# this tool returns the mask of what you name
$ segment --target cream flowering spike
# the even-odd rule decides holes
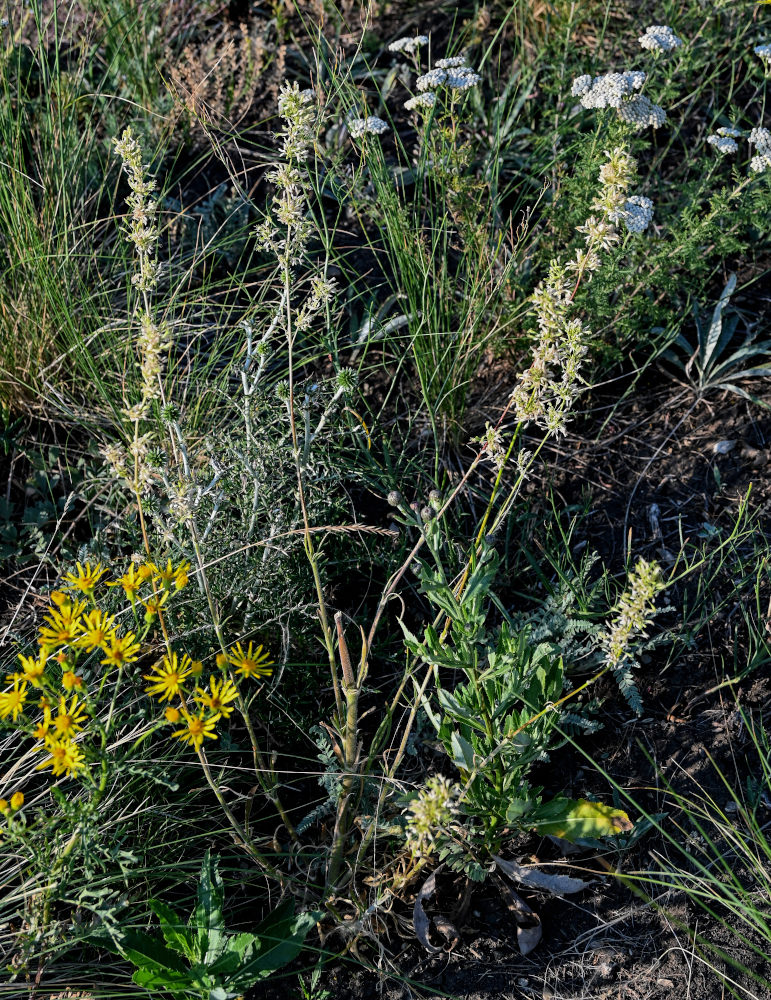
[[[532,296],[540,336],[530,367],[521,375],[512,395],[514,411],[520,422],[532,422],[551,433],[564,434],[569,411],[580,389],[582,357],[586,354],[590,332],[579,319],[571,316],[574,295],[583,277],[589,278],[601,265],[601,252],[608,250],[620,240],[615,226],[622,220],[630,231],[639,233],[644,216],[649,222],[653,206],[648,199],[627,197],[636,173],[636,162],[622,146],[606,152],[607,159],[599,171],[600,190],[592,205],[593,214],[577,231],[584,235],[584,246],[576,250],[575,259],[566,262],[552,259],[546,280],[538,285]]]
[[[629,577],[627,586],[618,603],[614,618],[604,640],[606,665],[613,670],[620,687],[633,709],[640,715],[642,707],[630,670],[633,662],[629,647],[635,637],[644,637],[655,612],[655,598],[665,587],[658,564],[640,558]]]
[[[131,280],[141,295],[141,305],[138,313],[139,329],[137,344],[141,382],[140,400],[124,409],[124,416],[135,424],[134,440],[129,447],[137,487],[145,487],[151,478],[145,461],[148,451],[148,435],[139,435],[139,422],[149,417],[152,400],[163,400],[162,379],[164,356],[172,345],[168,327],[156,323],[150,307],[150,296],[157,284],[160,268],[155,254],[159,235],[157,221],[157,203],[154,197],[155,183],[149,176],[149,168],[143,161],[143,149],[128,127],[119,139],[113,140],[116,153],[121,159],[131,192],[126,201],[131,213],[124,231],[127,239],[134,246],[138,267]],[[103,453],[115,474],[123,478],[128,478],[126,457],[113,445]]]
[[[278,189],[273,199],[272,211],[257,229],[257,239],[262,247],[273,252],[282,268],[292,267],[301,261],[307,241],[312,232],[312,222],[307,218],[302,168],[309,155],[314,141],[317,112],[314,92],[310,90],[301,90],[298,84],[284,82],[281,87],[278,103],[279,116],[284,120],[280,136],[284,162],[279,164],[268,176]]]

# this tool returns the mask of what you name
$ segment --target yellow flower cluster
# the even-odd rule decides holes
[[[17,791],[10,797],[10,802],[4,798],[0,798],[0,814],[6,817],[13,813],[21,809],[24,803],[24,795],[21,791]]]
[[[51,767],[54,776],[72,776],[86,769],[85,754],[76,739],[88,726],[96,707],[78,665],[95,652],[100,664],[105,667],[100,685],[111,668],[121,669],[139,658],[147,629],[165,603],[172,588],[179,590],[188,583],[190,564],[185,561],[175,567],[169,559],[164,568],[149,562],[131,565],[126,573],[115,582],[104,581],[107,571],[101,564],[77,563],[75,571],[64,574],[62,589],[50,594],[51,603],[38,631],[38,656],[19,654],[19,669],[5,677],[9,687],[0,692],[0,720],[9,719],[38,740],[36,750],[47,755],[37,769]],[[108,587],[121,587],[134,608],[138,599],[145,608],[145,626],[140,638],[135,631],[123,630],[116,624],[115,617],[96,605],[95,592],[102,582]],[[43,715],[32,718],[31,695],[35,688],[39,693],[35,706]],[[138,598],[143,586],[147,589],[144,598]]]
[[[6,677],[10,686],[0,693],[0,721],[8,719],[38,742],[34,750],[46,754],[38,769],[51,768],[53,776],[88,775],[87,751],[82,739],[89,733],[107,738],[98,709],[105,683],[114,669],[120,679],[124,668],[149,652],[148,633],[173,593],[189,584],[190,563],[173,564],[169,559],[163,567],[150,562],[134,563],[116,580],[104,580],[108,571],[99,564],[77,563],[75,571],[64,574],[62,589],[51,593],[51,604],[38,631],[38,655],[19,654],[19,669]],[[142,675],[147,682],[146,693],[163,705],[165,721],[180,726],[171,735],[198,751],[206,739],[217,739],[216,725],[230,717],[239,698],[238,679],[270,677],[272,670],[269,654],[251,641],[246,648],[240,642],[215,656],[216,671],[203,682],[203,663],[171,649],[166,641],[167,652]],[[95,593],[103,583],[107,588],[121,588],[134,613],[134,631],[122,629],[113,616],[97,604]],[[37,690],[36,713],[32,711],[32,693]],[[139,607],[144,607],[144,625],[139,620]],[[96,684],[85,682],[96,674]],[[93,654],[88,670],[82,668]],[[97,661],[105,670],[95,670]]]
[[[231,666],[243,677],[268,677],[272,672],[269,656],[261,645],[256,647],[250,642],[246,651],[239,642],[227,653],[219,653],[216,658],[216,666],[223,672],[222,676],[210,675],[208,686],[196,685],[191,692],[189,683],[191,679],[200,677],[203,667],[201,661],[192,661],[188,655],[171,652],[152,666],[150,673],[143,675],[150,683],[144,690],[160,702],[168,701],[164,714],[167,721],[172,724],[184,723],[183,727],[174,731],[171,736],[197,749],[201,747],[205,739],[217,739],[216,726],[220,720],[229,718],[239,697],[239,692],[234,679],[229,673]],[[178,701],[178,705],[173,705],[172,700]]]

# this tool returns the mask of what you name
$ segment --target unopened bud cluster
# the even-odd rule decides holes
[[[658,564],[640,558],[630,576],[627,588],[622,595],[616,608],[615,617],[605,638],[606,662],[613,669],[618,668],[628,656],[630,644],[633,638],[646,635],[645,631],[653,617],[655,609],[654,603],[657,596],[665,587]]]
[[[434,776],[428,780],[417,796],[409,805],[405,811],[407,816],[406,837],[408,846],[415,856],[428,856],[432,851],[438,838],[447,828],[452,821],[456,810],[455,799],[458,791],[457,786],[442,776]]]

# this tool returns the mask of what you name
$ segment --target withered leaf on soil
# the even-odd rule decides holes
[[[431,953],[437,953],[442,950],[431,943],[428,936],[430,920],[424,909],[424,900],[428,900],[434,895],[436,888],[436,875],[444,866],[440,865],[422,885],[416,897],[413,910],[413,923],[416,936],[422,945]]]
[[[590,883],[583,880],[564,875],[550,875],[533,868],[526,868],[520,865],[515,861],[508,861],[494,854],[493,858],[500,870],[514,881],[531,888],[541,889],[560,896],[579,892]]]
[[[542,927],[540,918],[516,892],[502,879],[498,879],[500,889],[505,902],[517,925],[517,939],[519,948],[522,955],[527,955],[536,948],[542,937]]]

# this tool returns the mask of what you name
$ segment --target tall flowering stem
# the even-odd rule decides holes
[[[287,349],[288,382],[278,390],[287,407],[303,528],[304,548],[312,572],[324,644],[327,652],[335,700],[337,728],[341,735],[346,776],[342,783],[326,883],[332,890],[336,883],[350,826],[350,807],[357,766],[358,696],[366,669],[364,656],[355,677],[348,657],[341,626],[338,630],[343,674],[342,684],[338,676],[334,633],[330,622],[323,591],[320,568],[308,514],[305,492],[305,475],[309,454],[308,406],[302,406],[307,421],[302,445],[297,423],[294,366],[296,336],[309,327],[313,318],[330,299],[334,291],[333,284],[320,274],[312,277],[310,293],[301,305],[297,305],[295,268],[304,261],[308,240],[314,229],[308,214],[305,190],[306,181],[305,164],[313,148],[318,112],[314,92],[300,89],[297,83],[285,83],[281,89],[277,110],[284,124],[280,133],[283,160],[269,176],[277,188],[271,210],[257,231],[259,243],[276,256],[282,279],[282,299],[271,328],[282,325]]]
[[[156,323],[151,304],[151,295],[157,285],[160,267],[156,254],[159,233],[157,222],[157,202],[154,197],[155,183],[149,174],[149,166],[143,162],[143,149],[128,127],[119,139],[114,140],[115,153],[120,157],[131,193],[126,200],[130,212],[123,234],[134,247],[138,266],[130,281],[142,296],[137,316],[139,331],[137,343],[141,381],[141,393],[139,401],[125,408],[123,414],[134,426],[127,457],[114,445],[105,449],[104,456],[118,476],[129,481],[135,494],[145,549],[150,552],[141,495],[152,479],[147,460],[151,437],[150,433],[140,433],[140,424],[150,416],[152,401],[164,402],[162,379],[163,357],[171,345],[169,329]]]
[[[610,249],[619,242],[618,224],[623,221],[629,231],[641,232],[650,220],[652,208],[648,199],[629,199],[628,192],[636,175],[636,162],[621,146],[605,153],[607,158],[599,173],[600,188],[592,206],[593,213],[577,231],[584,235],[584,245],[576,250],[574,259],[566,261],[555,259],[551,260],[547,277],[534,291],[532,301],[540,335],[530,366],[519,378],[511,399],[518,420],[523,423],[531,422],[554,434],[564,433],[569,412],[580,390],[582,357],[587,353],[590,331],[573,315],[575,297],[581,283],[602,266],[601,253]],[[647,216],[646,224],[641,225],[640,214]]]

